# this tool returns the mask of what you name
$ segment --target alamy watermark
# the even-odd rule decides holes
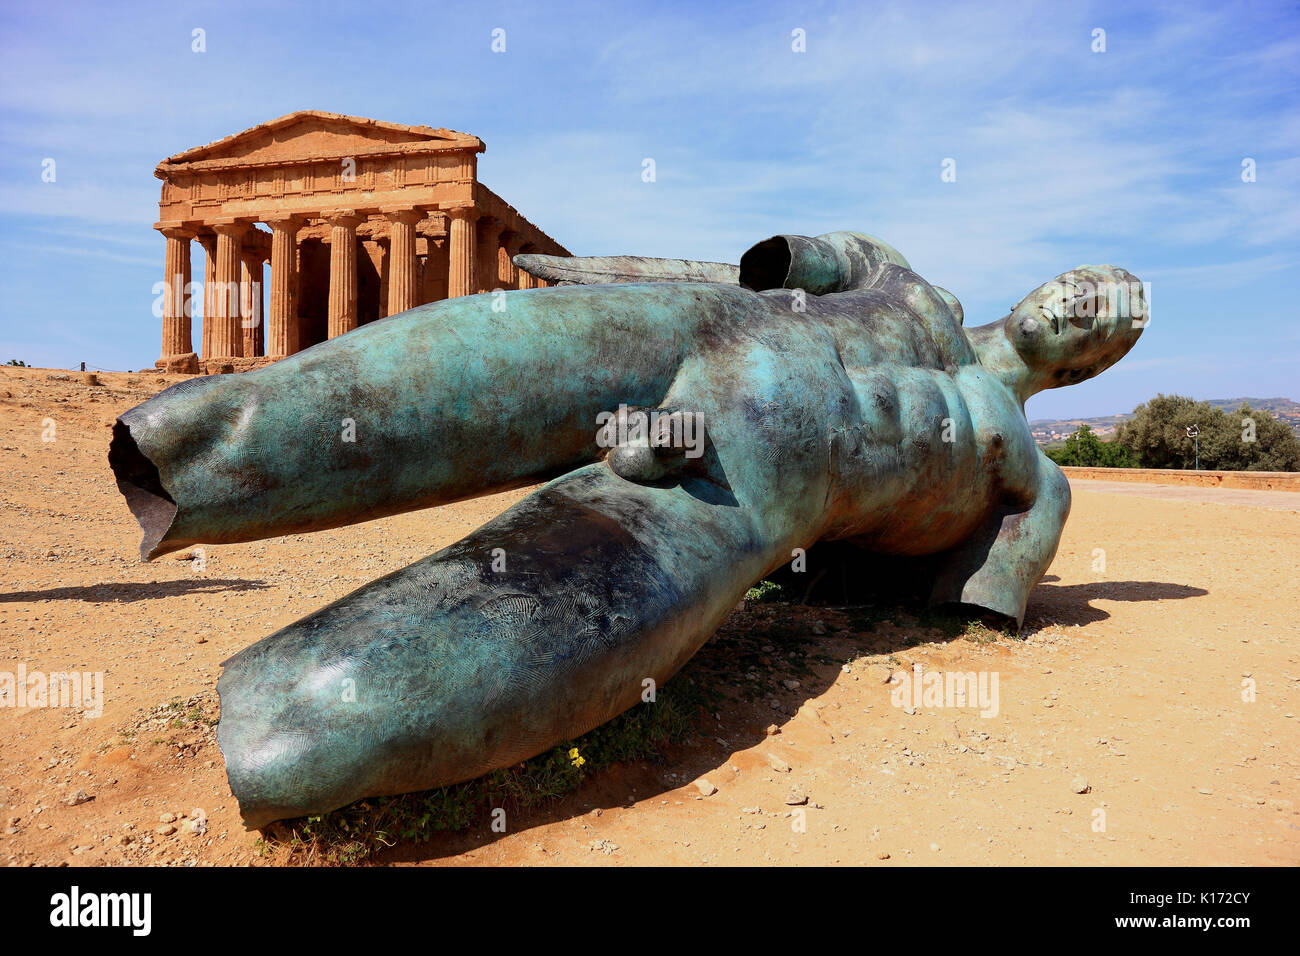
[[[25,664],[19,664],[16,672],[0,671],[0,708],[65,708],[82,710],[86,717],[97,718],[103,714],[103,672],[53,671],[47,673],[38,670],[28,671]]]
[[[913,664],[912,672],[899,671],[892,678],[891,705],[901,708],[954,708],[977,707],[982,718],[995,717],[999,711],[999,672],[924,671],[921,663]]]

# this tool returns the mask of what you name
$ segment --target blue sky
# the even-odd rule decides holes
[[[153,231],[160,185],[151,172],[162,158],[294,110],[310,108],[472,132],[488,143],[479,165],[482,180],[578,255],[628,253],[731,261],[768,234],[857,229],[883,237],[900,249],[922,275],[958,294],[970,325],[997,319],[1029,289],[1080,263],[1115,263],[1152,284],[1153,322],[1131,355],[1099,379],[1031,399],[1031,418],[1123,412],[1161,390],[1205,397],[1300,395],[1300,304],[1300,8],[1294,3],[913,3],[301,3],[17,3],[7,0],[0,20],[0,356],[43,366],[137,369],[158,357],[160,326],[151,309],[163,262],[163,238]],[[45,158],[57,160],[57,182],[41,182]],[[206,53],[190,50],[194,28],[206,30]],[[490,50],[494,28],[506,30],[506,52]],[[656,160],[657,182],[640,179],[646,157]],[[940,180],[945,158],[956,160],[956,182]],[[1245,158],[1255,160],[1256,182],[1241,181]],[[806,34],[806,53],[792,52],[794,29]],[[1106,52],[1092,52],[1095,29],[1105,29]]]

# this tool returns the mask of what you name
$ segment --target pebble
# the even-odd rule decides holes
[[[176,831],[176,827],[171,824],[164,824],[164,825],[157,827],[154,832],[161,836],[168,836],[174,834]]]
[[[696,789],[704,796],[710,796],[718,792],[718,788],[705,778],[701,778],[695,782]]]
[[[768,763],[771,768],[782,773],[789,773],[792,769],[788,763],[775,755],[769,754],[767,758]]]
[[[1086,778],[1082,775],[1078,775],[1071,781],[1070,788],[1072,792],[1079,794],[1084,794],[1089,792],[1091,788]]]
[[[83,789],[79,789],[64,799],[64,803],[70,806],[77,806],[93,800],[93,796],[89,794]]]

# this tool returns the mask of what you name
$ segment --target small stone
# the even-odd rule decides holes
[[[718,788],[705,778],[700,778],[694,784],[702,796],[710,796],[718,792]]]
[[[810,801],[807,795],[796,791],[791,793],[785,800],[785,804],[789,806],[800,806],[805,805]]]
[[[792,769],[790,765],[780,758],[769,753],[767,760],[772,769],[782,773],[789,773]]]
[[[886,860],[890,859],[890,853],[882,851],[877,854],[877,858],[880,860]]]
[[[157,827],[154,832],[161,836],[170,836],[176,832],[176,827],[171,824],[164,824],[164,825]]]
[[[1084,794],[1089,792],[1091,788],[1086,778],[1082,775],[1078,775],[1071,781],[1070,786],[1071,791],[1078,794]]]
[[[769,736],[772,736],[781,733],[780,727],[775,724],[769,724],[764,732]]]
[[[162,824],[172,823],[177,819],[175,814],[169,812],[165,812],[160,815],[159,820]]]
[[[69,806],[77,806],[93,800],[93,796],[89,794],[83,789],[78,789],[62,801]]]
[[[937,852],[940,850],[940,846],[936,843],[933,842],[929,844],[929,849],[933,852]]]
[[[784,687],[788,690],[796,690],[800,687],[800,683],[798,680],[788,679],[782,681]]]

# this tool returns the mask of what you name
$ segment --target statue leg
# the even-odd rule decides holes
[[[1039,450],[1035,496],[1029,507],[1002,505],[970,539],[944,556],[930,596],[931,603],[958,603],[979,607],[1015,620],[1017,627],[1023,622],[1029,592],[1046,571],[1055,555],[1070,505],[1070,491],[1067,479],[1058,467]]]
[[[677,671],[710,636],[772,561],[746,509],[713,483],[692,477],[670,487],[627,482],[600,462],[553,481],[455,545],[369,584],[229,658],[218,685],[223,710],[217,733],[232,790],[250,829],[284,818],[328,811],[359,799],[450,785],[518,762],[589,731],[643,700]]]
[[[607,459],[559,477],[451,547],[370,584],[233,656],[218,683],[223,713],[217,733],[232,789],[250,828],[288,817],[324,812],[361,798],[450,785],[517,762],[584,733],[634,705],[678,670],[715,631],[753,583],[813,540],[824,516],[826,447],[804,439],[810,400],[791,364],[814,359],[791,353],[783,365],[743,337],[728,360],[691,361],[669,390],[666,434],[699,424],[707,430],[701,457],[688,459],[685,448],[621,445]],[[755,411],[756,400],[793,413]]]

